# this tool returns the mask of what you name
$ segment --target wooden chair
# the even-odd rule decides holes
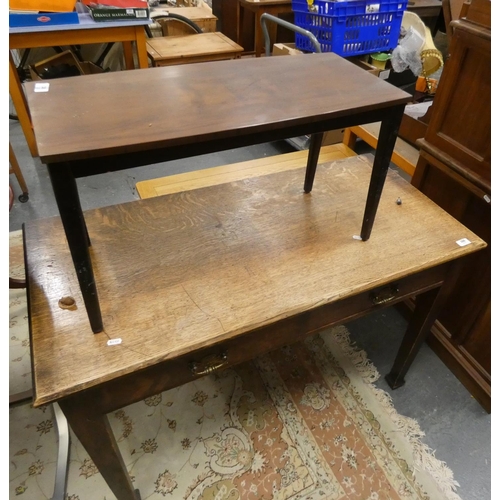
[[[20,202],[24,203],[29,200],[29,193],[27,185],[21,170],[11,143],[9,141],[9,164],[10,162],[9,174],[14,173],[17,180],[22,191],[22,193],[18,198]],[[10,204],[9,211],[12,206]]]

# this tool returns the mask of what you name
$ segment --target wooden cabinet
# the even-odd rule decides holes
[[[472,0],[465,17],[453,22],[453,34],[449,58],[446,63],[432,107],[432,113],[424,138],[416,141],[421,149],[412,184],[491,245],[491,14],[491,2],[487,0]],[[429,344],[488,412],[491,408],[491,249],[490,245],[466,261],[460,280],[433,328]]]

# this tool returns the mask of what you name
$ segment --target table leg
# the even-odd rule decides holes
[[[103,330],[101,313],[89,250],[90,241],[79,198],[76,181],[68,164],[60,164],[54,165],[48,164],[48,170],[55,197],[75,268],[86,309],[93,332],[97,333]]]
[[[254,29],[254,36],[255,38],[254,43],[255,57],[260,57],[263,50],[264,41],[263,38],[263,34],[260,23],[260,17],[262,13],[258,8],[255,12]],[[272,50],[272,42],[271,44],[271,52]],[[272,41],[272,36],[271,39]]]
[[[404,111],[405,105],[401,105],[390,110],[388,110],[381,124],[378,142],[374,160],[363,220],[360,238],[364,241],[369,239],[371,233],[380,199],[396,141],[401,121]]]
[[[315,175],[320,152],[321,146],[323,139],[324,133],[317,133],[311,135],[308,156],[304,186],[305,193],[309,193],[312,189]]]
[[[147,53],[146,40],[145,30],[143,26],[137,26],[135,30],[136,32],[136,45],[138,61],[138,65],[140,69],[148,68],[149,64],[149,61]]]
[[[79,405],[77,400],[60,400],[59,405],[66,417],[70,427],[85,449],[108,485],[118,500],[140,500],[139,490],[135,490],[125,465],[106,415],[90,415],[88,402]]]
[[[37,157],[38,153],[34,134],[31,122],[31,119],[28,113],[28,107],[19,76],[14,63],[11,52],[9,50],[9,90],[19,121],[27,142],[30,152],[33,157]]]
[[[237,29],[236,40],[237,44],[243,47],[242,35],[243,31],[243,30],[244,8],[240,2],[238,2],[237,12],[236,23]]]
[[[444,281],[441,287],[419,294],[416,298],[416,306],[390,372],[385,378],[387,382],[392,389],[396,389],[402,386],[405,382],[404,378],[416,356],[421,346],[430,332],[430,330],[436,319],[442,307],[449,297],[454,288],[460,274],[463,264],[463,258],[458,261],[455,261],[451,264]]]
[[[133,55],[133,51],[132,42],[130,41],[124,41],[122,43],[124,54],[125,65],[126,69],[130,70],[135,69],[135,67]]]

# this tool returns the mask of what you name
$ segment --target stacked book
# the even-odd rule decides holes
[[[148,0],[81,0],[82,2],[87,8],[94,21],[98,22],[118,20],[131,20],[138,19],[145,20],[149,19],[149,5]]]

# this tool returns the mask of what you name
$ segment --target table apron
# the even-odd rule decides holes
[[[375,110],[356,112],[333,118],[287,126],[276,123],[274,127],[267,125],[260,130],[256,126],[253,131],[236,130],[231,136],[218,137],[216,133],[204,138],[196,137],[183,138],[164,147],[153,148],[150,144],[142,145],[142,151],[125,151],[120,154],[114,150],[102,151],[103,156],[76,160],[72,160],[72,154],[60,155],[56,158],[49,156],[41,156],[42,163],[50,163],[57,168],[57,163],[67,162],[75,178],[82,177],[143,166],[237,148],[245,147],[257,144],[292,138],[308,134],[320,133],[341,128],[350,127],[360,123],[369,123],[381,121],[402,112],[406,104],[403,104]]]
[[[138,28],[144,30],[144,26],[138,26],[125,27],[121,26],[115,28],[111,27],[99,29],[73,30],[56,31],[48,32],[35,32],[15,34],[9,34],[9,49],[21,49],[37,47],[42,47],[61,46],[83,44],[132,41],[137,39],[136,31]]]
[[[192,373],[190,366],[192,362],[198,362],[207,356],[227,354],[227,361],[222,368],[226,368],[247,361],[288,344],[302,340],[307,336],[318,332],[326,328],[347,322],[376,310],[393,305],[411,297],[438,287],[443,283],[449,264],[446,263],[410,276],[378,286],[361,294],[346,298],[279,321],[275,323],[246,333],[232,339],[215,344],[127,375],[79,392],[73,396],[53,399],[67,399],[71,404],[79,407],[90,418],[108,413],[199,378]],[[399,290],[394,297],[381,304],[374,304],[374,293],[387,291],[391,288]],[[40,401],[35,398],[35,407],[51,401]]]

